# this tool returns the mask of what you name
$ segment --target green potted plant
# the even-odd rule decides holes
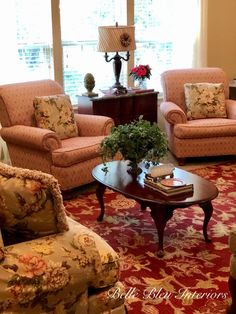
[[[168,146],[166,135],[160,129],[156,123],[152,123],[144,119],[141,115],[139,119],[127,124],[119,125],[112,128],[111,132],[102,142],[100,146],[100,150],[104,165],[104,171],[107,171],[106,162],[113,159],[117,153],[120,153],[123,159],[129,161],[130,171],[132,173],[137,173],[141,171],[138,165],[141,161],[145,161],[145,165],[147,169],[152,164],[156,164],[161,160],[159,159],[166,155]]]

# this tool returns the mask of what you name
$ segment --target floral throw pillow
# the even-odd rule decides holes
[[[227,117],[225,104],[225,100],[224,87],[222,83],[198,83],[192,84],[194,83],[186,83],[184,86],[185,100],[187,108],[187,116],[188,120],[208,118],[213,118],[220,117],[218,118]]]
[[[73,108],[70,99],[69,95],[54,95],[50,96],[39,96],[34,98],[33,103],[35,115],[36,123],[39,128],[49,129],[53,131],[58,135],[60,139],[63,139],[78,136],[78,128],[74,116]]]
[[[57,180],[51,175],[39,171],[24,169],[13,167],[0,163],[0,227],[2,232],[4,244],[11,244],[45,236],[68,230],[68,226],[61,194]]]

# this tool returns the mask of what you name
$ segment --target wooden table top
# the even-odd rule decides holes
[[[198,204],[210,201],[218,196],[218,189],[214,184],[199,176],[176,167],[174,170],[174,178],[180,178],[188,184],[192,183],[194,186],[193,194],[186,197],[186,195],[166,197],[155,191],[145,186],[144,185],[144,179],[145,175],[148,171],[142,162],[140,165],[143,170],[141,174],[136,177],[134,177],[127,172],[128,167],[126,161],[114,161],[106,163],[108,170],[107,174],[103,171],[104,165],[100,164],[93,169],[92,174],[95,180],[109,188],[122,194],[129,198],[133,198],[139,201],[172,206],[177,207],[186,207],[194,204]]]

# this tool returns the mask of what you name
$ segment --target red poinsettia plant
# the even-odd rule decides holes
[[[150,79],[151,73],[151,69],[149,65],[139,65],[131,69],[131,71],[129,75],[130,76],[132,76],[134,80],[143,80],[147,78]]]

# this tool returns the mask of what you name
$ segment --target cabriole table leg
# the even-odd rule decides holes
[[[152,204],[151,206],[149,203],[149,207],[151,208],[151,215],[155,223],[157,229],[158,237],[158,245],[157,256],[159,257],[163,257],[164,255],[163,241],[164,235],[164,231],[167,221],[172,217],[174,209],[164,206],[156,205]]]
[[[208,223],[212,215],[213,211],[213,207],[211,201],[207,201],[209,202],[202,203],[198,205],[203,209],[205,215],[204,219],[203,228],[203,234],[206,242],[210,243],[211,241],[212,240],[208,237],[207,230]]]
[[[97,217],[97,221],[101,222],[103,219],[105,212],[104,200],[103,198],[106,188],[106,186],[100,183],[98,183],[96,190],[96,194],[100,207],[101,210],[99,216]]]

